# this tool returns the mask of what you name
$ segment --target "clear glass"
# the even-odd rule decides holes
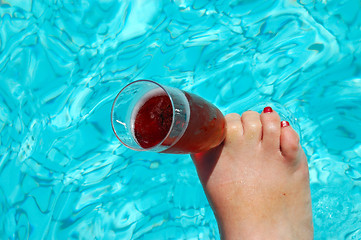
[[[181,153],[181,154],[202,152],[210,149],[218,145],[223,141],[225,133],[225,121],[222,113],[214,105],[195,95],[176,88],[161,85],[155,82],[148,80],[139,80],[125,86],[118,94],[114,101],[111,112],[111,119],[113,131],[121,143],[131,149],[139,151],[150,151],[166,153]],[[168,132],[164,138],[156,145],[148,148],[143,148],[137,139],[134,132],[135,120],[139,110],[148,100],[157,95],[164,95],[168,96],[171,102],[172,110],[172,121]],[[144,126],[145,128],[150,126]]]

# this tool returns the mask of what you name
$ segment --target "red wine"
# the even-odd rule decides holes
[[[173,110],[171,101],[169,97],[165,94],[159,95],[160,94],[149,97],[145,97],[145,101],[140,101],[138,109],[136,107],[133,117],[134,118],[133,133],[139,145],[143,148],[150,148],[155,146],[161,142],[167,135],[170,129],[172,123],[173,117]]]
[[[172,146],[168,149],[162,152],[165,153],[197,153],[201,152],[206,151],[220,144],[223,140],[225,136],[225,119],[223,115],[217,107],[198,96],[184,91],[184,93],[190,105],[190,117],[188,125],[182,137]]]

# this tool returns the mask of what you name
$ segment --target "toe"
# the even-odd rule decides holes
[[[296,160],[297,157],[300,149],[299,138],[299,137],[295,130],[291,127],[287,121],[282,121],[281,124],[281,130],[280,145],[282,154],[285,158],[286,160],[291,161]]]
[[[243,127],[243,135],[247,142],[250,143],[260,142],[262,134],[262,126],[260,118],[260,114],[254,111],[247,111],[242,114],[242,115],[241,119]]]
[[[271,107],[266,107],[263,112],[262,112],[260,117],[262,125],[262,147],[269,151],[276,150],[274,151],[279,151],[280,147],[280,132],[281,134],[280,118],[277,112],[273,111]]]
[[[236,113],[232,113],[225,116],[227,129],[226,132],[226,137],[225,141],[229,144],[235,143],[238,144],[241,139],[241,137],[243,134],[243,129],[240,115]]]

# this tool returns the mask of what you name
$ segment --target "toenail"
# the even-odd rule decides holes
[[[288,121],[281,121],[281,127],[286,127],[290,125]]]
[[[270,107],[265,107],[263,111],[265,113],[269,113],[273,112],[272,108]]]

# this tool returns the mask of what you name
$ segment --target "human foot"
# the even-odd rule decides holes
[[[296,132],[285,121],[281,124],[279,115],[270,108],[265,108],[261,115],[257,112],[247,111],[241,116],[237,114],[230,114],[226,116],[227,128],[226,138],[222,145],[207,152],[191,155],[196,167],[205,192],[215,214],[222,239],[303,239],[308,240],[313,238],[313,232],[309,175],[306,156],[299,143],[299,138]]]

